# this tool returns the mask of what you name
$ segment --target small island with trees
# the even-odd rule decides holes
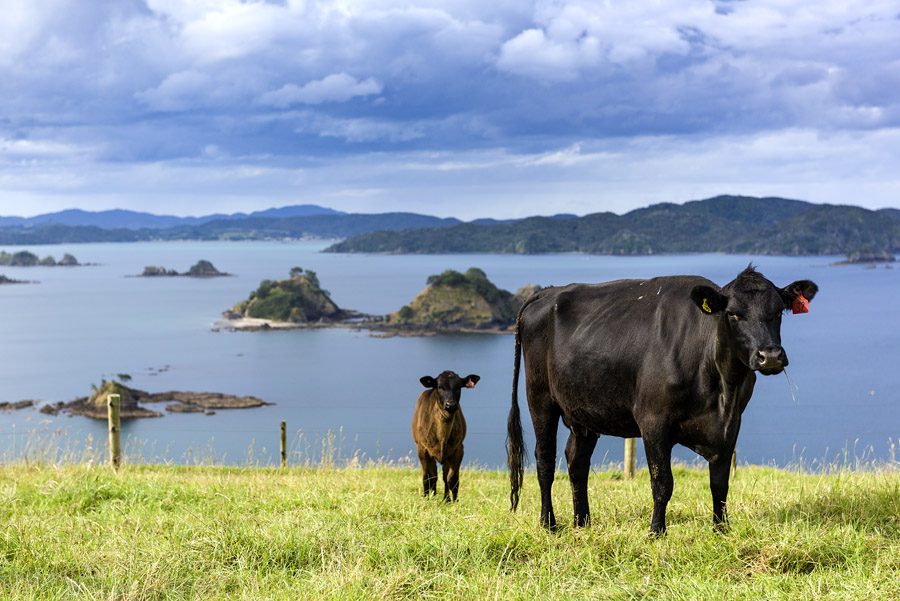
[[[278,329],[308,326],[312,324],[321,325],[337,324],[343,321],[358,316],[353,312],[343,310],[332,300],[329,291],[322,289],[316,272],[298,267],[294,267],[290,270],[288,279],[278,281],[270,280],[263,280],[257,289],[251,292],[248,298],[224,312],[223,317],[234,322],[228,326],[234,329]]]
[[[41,266],[46,266],[50,267],[61,266],[65,267],[74,266],[82,266],[73,255],[66,253],[58,262],[54,257],[50,256],[41,259],[36,255],[28,251],[21,251],[14,253],[9,253],[5,251],[0,251],[0,266],[28,267]]]
[[[219,323],[230,330],[251,330],[344,327],[377,331],[382,336],[402,335],[417,336],[456,332],[502,333],[511,331],[520,308],[527,298],[541,287],[532,285],[523,287],[514,294],[496,287],[481,269],[474,267],[463,273],[452,270],[428,277],[425,288],[410,303],[387,315],[369,315],[341,308],[332,300],[328,291],[322,289],[315,272],[296,267],[291,270],[289,279],[277,281],[266,280],[246,299],[223,313],[227,321]]]
[[[0,274],[0,285],[13,284],[26,284],[33,283],[35,282],[24,280],[18,280],[10,278],[4,274]]]
[[[173,269],[168,270],[164,267],[160,266],[145,266],[143,273],[139,277],[192,277],[199,278],[222,277],[227,277],[233,275],[229,273],[221,272],[213,266],[211,262],[207,260],[200,260],[195,264],[186,272],[180,273]]]
[[[453,270],[447,270],[440,274],[431,276],[426,280],[427,286],[412,301],[395,312],[385,315],[380,325],[392,329],[416,333],[450,331],[506,331],[515,323],[519,309],[528,297],[541,288],[533,285],[521,287],[515,294],[499,288],[489,281],[484,271],[474,266],[463,273]]]

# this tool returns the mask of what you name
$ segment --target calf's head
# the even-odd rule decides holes
[[[473,374],[460,378],[454,371],[444,371],[436,378],[429,376],[421,377],[420,381],[425,388],[429,388],[436,391],[439,405],[444,410],[448,412],[453,413],[458,410],[462,387],[474,388],[475,384],[480,380],[480,376]]]
[[[780,330],[782,313],[790,308],[796,313],[808,311],[808,302],[812,300],[818,291],[817,285],[810,280],[799,280],[783,288],[778,288],[750,266],[719,291],[709,286],[696,286],[691,293],[692,300],[705,314],[720,319],[719,333],[744,365],[765,375],[779,374],[788,364],[786,353],[781,345]]]

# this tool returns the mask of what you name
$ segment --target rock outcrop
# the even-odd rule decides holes
[[[104,383],[88,397],[78,399],[64,406],[64,409],[75,415],[81,415],[97,419],[108,419],[108,398],[110,394],[120,394],[120,418],[125,419],[143,417],[162,417],[163,414],[139,406],[138,401],[140,391],[136,391],[116,381],[112,381]]]
[[[104,420],[108,418],[108,394],[120,394],[120,418],[127,419],[145,417],[163,417],[162,413],[148,409],[140,404],[159,403],[174,403],[165,408],[171,412],[203,412],[210,415],[214,413],[213,409],[236,409],[256,407],[272,404],[252,396],[237,396],[214,392],[200,392],[170,391],[159,393],[152,393],[128,387],[117,381],[105,382],[88,397],[79,398],[69,403],[62,402],[42,406],[40,412],[54,415],[63,412]]]

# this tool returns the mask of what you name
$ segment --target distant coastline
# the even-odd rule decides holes
[[[511,220],[481,219],[468,222],[412,213],[345,214],[321,207],[311,209],[314,214],[293,214],[288,207],[258,216],[210,216],[209,220],[187,224],[184,217],[153,221],[160,216],[123,212],[134,221],[116,220],[104,214],[79,213],[78,225],[45,221],[22,225],[0,226],[0,245],[12,246],[87,242],[295,240],[339,240],[324,252],[398,254],[544,254],[577,253],[601,255],[643,255],[709,253],[803,256],[851,255],[865,248],[881,253],[900,254],[900,209],[869,210],[858,206],[817,204],[800,200],[725,195],[681,204],[660,203],[620,215],[604,211],[582,216],[568,215],[538,216]],[[132,223],[133,229],[120,224]]]

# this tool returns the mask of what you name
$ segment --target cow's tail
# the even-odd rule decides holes
[[[525,448],[517,395],[521,356],[520,326],[522,318],[522,311],[520,311],[516,321],[515,338],[515,358],[512,391],[512,398],[511,409],[508,417],[507,432],[507,449],[510,483],[511,487],[510,494],[511,511],[516,511],[519,500],[519,492],[523,484]]]

